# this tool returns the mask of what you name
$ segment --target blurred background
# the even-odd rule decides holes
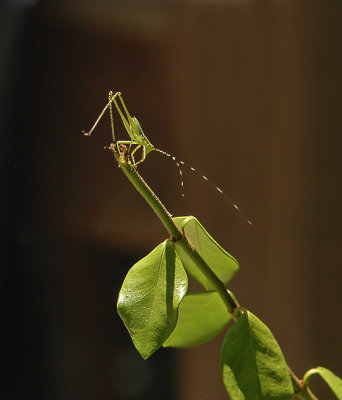
[[[122,91],[131,114],[137,116],[152,143],[202,172],[197,175],[184,168],[185,198],[181,196],[179,173],[172,159],[153,152],[138,169],[174,215],[195,215],[218,241],[239,260],[241,269],[230,286],[240,301],[268,325],[279,342],[289,364],[299,377],[309,368],[322,364],[342,376],[342,321],[341,312],[342,254],[341,250],[342,206],[341,164],[342,152],[342,4],[341,0],[144,0],[2,0],[0,4],[0,140],[2,196],[0,202],[2,237],[1,246],[2,368],[1,399],[102,399],[131,400],[140,399],[219,400],[227,398],[219,372],[219,353],[224,333],[211,343],[187,350],[162,349],[144,362],[135,350],[114,305],[126,271],[168,236],[162,225],[119,170],[110,152],[103,149],[111,140],[109,117],[103,119],[91,139],[80,133],[89,129],[106,103],[109,90]],[[251,228],[231,204],[200,176],[207,175],[235,201],[254,224]],[[325,399],[333,398],[313,377],[314,389]],[[127,139],[120,123],[116,123],[118,137]]]

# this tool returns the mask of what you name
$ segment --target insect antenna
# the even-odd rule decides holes
[[[182,161],[177,161],[176,157],[175,157],[168,153],[162,150],[155,148],[156,151],[172,159],[175,163],[178,169],[179,173],[181,188],[181,196],[184,197],[185,197],[184,188],[183,171],[181,167],[181,165],[185,165],[186,164]]]
[[[172,159],[176,164],[178,168],[181,181],[181,185],[182,191],[181,193],[182,197],[185,197],[184,188],[183,171],[181,166],[184,166],[191,171],[198,174],[215,189],[225,198],[231,203],[234,208],[250,226],[253,226],[253,222],[248,218],[237,204],[233,201],[231,197],[227,195],[224,191],[211,180],[207,176],[203,175],[199,172],[193,167],[188,165],[183,161],[177,161],[176,157],[166,152],[159,149],[154,149],[164,155]]]

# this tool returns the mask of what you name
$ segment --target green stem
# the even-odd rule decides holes
[[[318,399],[304,383],[302,379],[301,381],[288,366],[289,372],[291,377],[294,390],[296,397],[305,400],[318,400]]]
[[[177,243],[192,260],[211,283],[220,296],[226,306],[229,313],[231,313],[235,320],[238,316],[233,313],[239,306],[234,300],[228,292],[224,284],[216,275],[192,245],[182,231],[178,227],[173,220],[171,215],[156,195],[140,175],[135,167],[129,159],[128,149],[121,145],[119,152],[114,144],[109,147],[113,152],[115,157],[124,173],[134,186],[148,203],[160,219],[163,224],[170,234],[173,241]]]
[[[183,249],[195,264],[205,276],[211,283],[224,302],[228,310],[233,316],[234,320],[238,316],[235,316],[234,311],[239,307],[234,300],[227,291],[227,290],[224,284],[216,275],[192,245],[189,241],[185,235],[183,238],[178,241],[178,245]]]
[[[123,150],[120,154],[116,151],[115,147],[113,145],[110,147],[113,151],[115,156],[122,170],[130,181],[151,207],[160,219],[163,224],[170,234],[174,241],[182,239],[183,235],[182,231],[179,229],[173,220],[171,215],[159,199],[140,175],[137,170],[133,165],[128,159],[127,156],[126,151]]]
[[[234,300],[225,287],[224,283],[219,279],[189,241],[182,231],[178,227],[173,220],[171,215],[156,195],[140,175],[135,167],[129,159],[129,154],[128,150],[125,146],[121,145],[119,152],[113,143],[110,147],[118,163],[124,173],[138,191],[148,203],[159,218],[171,236],[172,240],[177,243],[196,265],[211,283],[219,295],[226,306],[233,319],[237,320],[240,314],[240,306]],[[289,368],[295,394],[296,397],[306,400],[318,400],[309,389]]]

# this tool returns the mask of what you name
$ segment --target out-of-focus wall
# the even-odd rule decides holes
[[[270,2],[199,2],[197,6],[189,5],[182,14],[178,34],[180,38],[177,55],[179,126],[175,131],[183,131],[181,147],[193,162],[205,169],[205,175],[214,177],[255,223],[251,230],[238,214],[234,217],[230,204],[219,207],[208,189],[201,188],[198,213],[219,239],[241,262],[241,271],[232,284],[242,303],[247,305],[269,325],[282,346],[289,364],[300,374],[311,366],[323,362],[337,372],[341,369],[339,361],[341,320],[329,304],[341,304],[341,258],[337,249],[341,240],[341,214],[339,205],[342,194],[340,180],[341,169],[338,165],[341,159],[340,144],[341,114],[338,107],[341,103],[341,8],[338,2],[324,3]],[[188,365],[181,398],[199,398],[208,386],[205,376],[217,374],[208,366],[203,372],[200,362],[202,356],[217,362],[220,342],[180,354],[180,365]],[[203,375],[201,379],[190,381],[196,366]],[[224,394],[215,391],[218,383],[211,388],[217,399]],[[332,328],[321,329],[325,322]],[[320,187],[330,188],[321,192]]]

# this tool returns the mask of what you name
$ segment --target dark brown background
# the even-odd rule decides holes
[[[300,377],[308,368],[322,364],[342,376],[341,253],[342,59],[342,4],[339,0],[283,1],[143,1],[85,0],[63,1],[8,0],[1,2],[0,85],[1,174],[3,194],[0,205],[3,235],[1,280],[4,383],[0,386],[5,399],[144,399],[215,400],[227,398],[219,373],[219,350],[223,338],[191,350],[161,350],[144,363],[136,353],[115,310],[115,299],[127,269],[166,237],[166,231],[119,171],[110,153],[102,148],[110,143],[110,125],[105,118],[91,139],[83,137],[80,130],[89,128],[105,104],[109,89],[122,91],[132,114],[137,116],[152,143],[196,167],[225,190],[254,222],[252,229],[212,187],[185,170],[185,200],[180,195],[178,171],[171,160],[153,152],[139,169],[174,215],[195,214],[219,242],[239,260],[241,269],[231,286],[240,301],[269,325],[279,342],[290,365]],[[316,386],[317,394],[330,398],[321,385]]]

